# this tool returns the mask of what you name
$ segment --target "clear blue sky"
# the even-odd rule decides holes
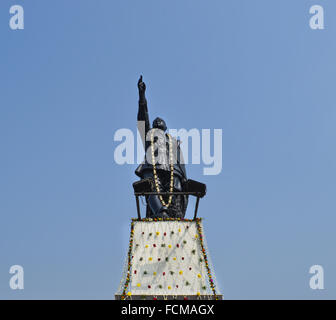
[[[118,286],[127,249],[130,219],[137,215],[131,185],[136,178],[133,165],[118,166],[114,161],[114,132],[120,128],[136,129],[138,75],[142,73],[147,84],[150,117],[162,116],[171,128],[223,128],[223,170],[219,176],[203,176],[200,165],[188,165],[189,176],[208,184],[208,195],[201,201],[199,211],[203,217],[210,252],[221,291],[227,299],[336,298],[335,214],[336,148],[335,76],[336,72],[336,4],[331,1],[253,0],[199,1],[193,0],[145,1],[41,0],[27,1],[1,0],[0,5],[0,269],[0,298],[21,299],[112,299]],[[9,30],[9,6],[21,3],[25,10],[25,29],[20,31]],[[9,267],[15,264],[23,265],[25,272],[25,290],[13,292],[9,287]],[[325,31],[309,29],[309,7],[314,4],[323,5],[325,10]],[[315,264],[323,265],[325,273],[325,290],[311,290],[309,268]]]

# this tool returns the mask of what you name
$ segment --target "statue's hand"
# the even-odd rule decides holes
[[[144,96],[146,88],[146,86],[144,82],[142,80],[142,75],[141,75],[138,81],[138,85],[139,93],[140,96]]]

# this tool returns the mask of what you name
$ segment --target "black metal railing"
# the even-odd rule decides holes
[[[206,185],[200,182],[194,180],[188,179],[183,185],[183,191],[165,192],[159,192],[153,191],[154,187],[153,186],[153,181],[150,177],[139,181],[134,182],[133,185],[134,190],[134,194],[136,198],[136,202],[138,217],[139,221],[141,218],[140,208],[139,201],[139,197],[142,196],[155,195],[159,196],[159,195],[163,196],[178,195],[189,195],[197,197],[196,201],[194,215],[194,220],[196,220],[199,203],[199,199],[205,196],[206,192]]]
[[[194,214],[194,218],[193,219],[195,220],[197,216],[197,214],[199,203],[200,198],[204,196],[204,193],[200,192],[134,192],[134,194],[136,198],[136,203],[137,209],[138,219],[141,220],[140,206],[139,202],[139,198],[140,196],[155,195],[169,196],[172,195],[189,195],[194,196],[197,198],[196,201]]]

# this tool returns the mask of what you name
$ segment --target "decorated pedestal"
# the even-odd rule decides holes
[[[218,291],[212,266],[209,260],[202,224],[202,219],[198,218],[194,220],[168,219],[132,219],[128,256],[120,285],[115,297],[118,300],[142,299],[157,300],[163,299],[190,300],[202,299],[207,300],[221,300],[222,296]]]

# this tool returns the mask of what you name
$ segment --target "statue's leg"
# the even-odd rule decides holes
[[[171,217],[178,218],[184,218],[186,210],[186,205],[188,204],[184,202],[188,199],[186,199],[185,196],[180,195],[176,195],[173,197],[172,206],[169,213]],[[181,178],[177,175],[174,175],[174,191],[180,192],[183,191]]]
[[[161,217],[166,218],[168,217],[167,212],[167,208],[163,206],[158,196],[156,195],[149,195],[147,198],[147,203],[150,209],[150,210],[147,211],[147,218]],[[144,172],[143,176],[144,180],[146,178],[150,178],[154,179],[152,171],[146,171],[148,172]],[[158,176],[158,183],[161,190],[163,190],[163,186],[159,174]],[[151,214],[150,216],[148,215]]]

